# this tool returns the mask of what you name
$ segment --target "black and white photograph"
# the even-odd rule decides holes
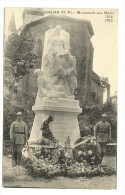
[[[52,8],[32,7],[4,7],[4,35],[3,70],[3,140],[2,173],[2,184],[4,188],[28,188],[81,189],[94,189],[109,190],[117,188],[117,112],[118,79],[117,77],[118,69],[118,9],[104,8]]]

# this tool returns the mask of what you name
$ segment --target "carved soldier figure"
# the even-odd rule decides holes
[[[12,164],[14,165],[19,164],[21,159],[22,153],[22,151],[23,147],[27,140],[28,136],[27,130],[27,126],[25,122],[22,119],[22,114],[23,113],[19,112],[15,115],[17,116],[17,120],[12,123],[10,129],[10,139],[13,143],[14,145],[14,149],[13,153],[14,152],[13,157],[14,159],[12,160],[16,161]]]

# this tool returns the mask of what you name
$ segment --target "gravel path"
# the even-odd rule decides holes
[[[33,178],[27,174],[27,173],[24,167],[20,166],[12,167],[11,158],[3,156],[3,187],[16,187],[14,188],[22,187],[49,188],[66,188],[71,189],[75,188],[80,189],[115,189],[116,187],[116,175],[99,177],[99,176],[91,178],[92,179],[80,177],[76,179],[67,178],[63,177],[59,177],[51,179],[37,178]],[[103,163],[106,164],[116,167],[116,158],[114,157],[105,157]]]

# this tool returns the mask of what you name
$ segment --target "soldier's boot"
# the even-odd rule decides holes
[[[96,156],[95,159],[95,165],[101,164],[101,158],[100,158]]]
[[[20,165],[21,163],[21,158],[22,154],[20,153],[18,153],[17,160],[17,164]]]
[[[101,161],[101,155],[97,150],[95,157],[95,164],[101,164],[102,159]]]
[[[104,173],[105,172],[103,168],[102,163],[104,155],[104,153],[101,153],[101,165],[100,169],[101,173]]]
[[[14,153],[13,162],[13,166],[16,166],[17,164],[17,152]]]
[[[102,165],[102,161],[104,156],[104,152],[103,154],[102,152],[98,159],[98,164],[101,165]]]
[[[19,165],[19,154],[17,154],[17,165]]]
[[[100,169],[101,173],[104,173],[105,172],[101,164]]]
[[[101,163],[104,157],[104,153],[101,153]]]
[[[17,163],[14,157],[12,160],[12,165],[13,167],[17,165]]]

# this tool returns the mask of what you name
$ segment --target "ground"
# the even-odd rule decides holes
[[[29,175],[26,172],[25,168],[21,166],[12,167],[11,157],[5,156],[3,158],[3,187],[12,187],[16,188],[21,187],[50,188],[66,188],[71,189],[75,188],[79,189],[115,189],[116,187],[116,175],[108,176],[102,176],[104,177],[98,176],[94,177],[90,179],[91,178],[78,177],[80,178],[70,179],[72,178],[59,177],[51,179],[37,178],[33,178]],[[116,167],[116,158],[113,156],[106,156],[104,159],[103,163],[106,164]]]

